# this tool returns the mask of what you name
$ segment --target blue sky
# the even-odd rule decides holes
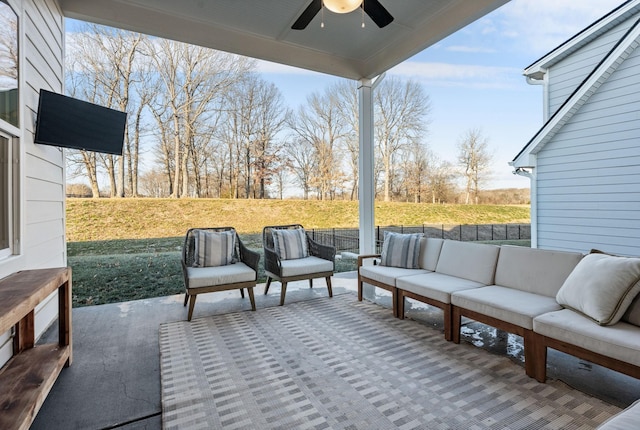
[[[431,100],[430,132],[426,137],[427,144],[440,158],[455,162],[457,143],[464,132],[470,129],[480,129],[488,141],[494,158],[493,177],[486,188],[529,187],[529,180],[512,174],[512,170],[508,164],[542,125],[542,87],[528,85],[522,75],[523,69],[596,20],[624,2],[620,0],[514,0],[394,68],[387,73],[417,80],[423,85]],[[260,61],[259,68],[264,79],[274,82],[280,89],[290,107],[294,108],[303,103],[308,95],[315,91],[321,91],[340,78]]]

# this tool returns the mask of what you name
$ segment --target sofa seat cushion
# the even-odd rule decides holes
[[[238,262],[238,263],[214,267],[187,267],[187,276],[189,280],[189,289],[215,286],[243,282],[247,282],[256,280],[256,272],[244,263]]]
[[[591,351],[629,363],[640,366],[640,332],[636,326],[623,322],[610,326],[601,326],[588,317],[569,309],[565,309],[541,315],[534,319],[534,331],[544,336],[584,348]]]
[[[533,319],[539,315],[562,309],[554,298],[499,286],[494,285],[475,289],[453,292],[451,300],[453,305],[489,316],[527,329],[533,329]]]
[[[324,272],[332,272],[334,268],[333,262],[328,260],[313,256],[309,256],[304,258],[288,260],[281,260],[281,273],[283,277],[288,277]]]
[[[462,278],[455,277],[434,272],[401,277],[396,280],[396,286],[400,289],[447,304],[451,303],[451,295],[453,292],[482,287],[484,284]]]
[[[395,287],[397,278],[405,276],[428,273],[428,271],[423,269],[411,269],[374,265],[368,265],[366,266],[360,266],[359,271],[360,275],[387,285]]]

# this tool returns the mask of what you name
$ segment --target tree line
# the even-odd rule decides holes
[[[66,86],[68,95],[129,113],[122,156],[74,150],[67,151],[69,173],[88,182],[92,197],[164,197],[283,198],[290,195],[306,199],[358,199],[358,101],[355,83],[345,80],[309,95],[303,104],[294,109],[287,106],[279,89],[258,74],[255,60],[206,48],[86,23],[81,31],[67,35]],[[391,76],[383,80],[374,92],[375,189],[377,199],[423,202],[456,202],[479,203],[482,187],[489,177],[491,157],[487,140],[478,129],[469,130],[459,139],[457,165],[441,159],[428,146],[431,101],[421,85],[413,79],[405,80]],[[101,178],[107,178],[108,186],[101,190]]]

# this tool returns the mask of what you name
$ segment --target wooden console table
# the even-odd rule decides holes
[[[31,270],[18,272],[0,280],[0,334],[15,327],[13,342],[14,355],[0,371],[0,429],[28,429],[46,398],[63,367],[71,365],[72,355],[71,311],[72,307],[71,288],[72,283],[71,268],[60,268]],[[35,345],[35,307],[58,289],[59,309],[59,342],[55,343]]]

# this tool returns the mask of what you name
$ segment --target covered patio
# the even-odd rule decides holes
[[[394,19],[392,23],[381,29],[359,14],[324,14],[325,29],[320,26],[320,16],[315,17],[305,30],[292,30],[291,26],[310,4],[309,0],[226,1],[206,2],[199,1],[177,2],[153,0],[58,0],[60,7],[65,16],[187,42],[248,56],[352,79],[358,82],[360,146],[359,172],[360,253],[368,253],[374,250],[374,148],[372,99],[377,79],[387,70],[503,4],[509,0],[469,0],[384,2]],[[62,372],[31,428],[118,428],[134,429],[162,427],[158,329],[161,324],[186,319],[180,296],[73,309],[74,364]],[[550,352],[549,378],[561,380],[580,391],[619,407],[625,407],[638,398],[640,381],[560,353]],[[517,338],[478,324],[466,325],[463,339],[508,357],[521,366],[524,358]],[[248,311],[250,303],[241,301],[235,291],[202,298],[194,318]],[[409,318],[439,329],[440,311],[413,303],[407,309]],[[311,291],[304,282],[299,285],[291,285],[288,298],[292,303],[309,300],[327,300],[322,289]],[[354,295],[356,290],[356,273],[347,273],[334,276],[334,295]],[[258,310],[278,306],[278,294],[263,296],[259,286],[256,305]],[[386,308],[391,308],[391,297],[369,290],[364,297]],[[54,327],[44,335],[42,340],[58,336]]]

